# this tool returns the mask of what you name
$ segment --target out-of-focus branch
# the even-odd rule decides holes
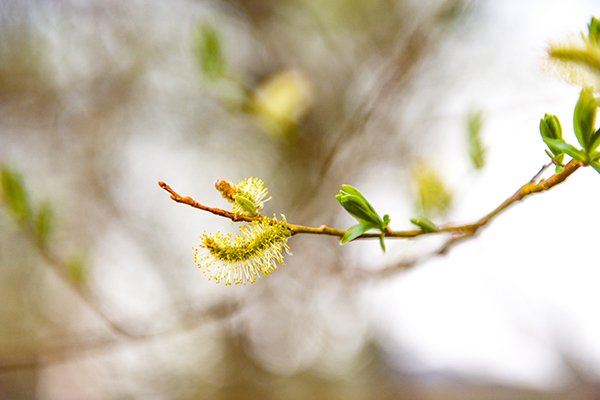
[[[70,262],[52,250],[48,242],[52,224],[51,209],[48,205],[42,206],[33,203],[20,175],[15,171],[4,165],[0,165],[0,204],[14,219],[24,236],[43,259],[46,266],[68,287],[108,326],[113,333],[123,336],[130,336],[132,333],[118,323],[105,311],[100,302],[91,292],[88,287],[77,282],[69,274]]]
[[[69,361],[77,357],[88,356],[95,352],[110,351],[122,345],[128,345],[192,330],[206,323],[225,320],[240,310],[241,305],[236,302],[222,302],[202,309],[191,311],[176,324],[165,329],[156,331],[149,329],[141,330],[137,333],[130,333],[126,336],[116,337],[96,337],[92,334],[80,333],[73,336],[78,339],[66,341],[62,339],[56,344],[36,344],[36,350],[24,356],[22,351],[11,360],[0,362],[0,374]],[[6,359],[6,355],[0,353],[0,360]]]

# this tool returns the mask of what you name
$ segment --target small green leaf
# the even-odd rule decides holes
[[[429,233],[433,232],[437,232],[439,229],[436,224],[435,224],[429,219],[428,218],[423,216],[421,216],[414,218],[410,219],[410,222],[422,229],[425,232]]]
[[[336,196],[336,198],[344,208],[348,212],[359,221],[359,224],[353,226],[347,230],[341,240],[341,244],[344,244],[355,239],[360,236],[368,230],[375,229],[381,231],[380,242],[381,248],[385,253],[385,247],[384,238],[386,233],[386,229],[390,222],[390,217],[386,214],[382,219],[379,215],[358,189],[349,185],[342,185],[342,188]]]
[[[598,107],[598,101],[594,96],[594,92],[592,87],[585,87],[580,91],[580,96],[575,108],[573,120],[574,130],[578,141],[585,151],[590,151],[591,140],[592,136],[596,130],[595,125],[596,112]]]
[[[350,185],[344,184],[342,187],[341,192],[345,192],[350,195],[354,196],[360,199],[367,207],[372,213],[377,214],[377,213],[370,203],[368,201],[362,194],[359,190],[354,187]]]
[[[469,145],[469,156],[474,167],[478,170],[483,168],[485,164],[485,150],[482,144],[481,135],[483,121],[482,112],[473,112],[468,117],[467,125]]]
[[[221,48],[220,39],[216,29],[212,24],[205,23],[200,27],[196,41],[196,52],[201,65],[201,69],[204,76],[210,80],[217,80],[223,78],[225,75],[225,64]]]
[[[256,216],[257,214],[257,210],[255,205],[254,202],[241,195],[235,195],[234,198],[235,203],[236,203],[246,212],[243,214],[250,216]]]
[[[76,283],[80,284],[84,282],[87,276],[87,266],[85,261],[83,257],[79,255],[72,255],[66,260],[67,273],[71,280]]]
[[[346,210],[349,213],[359,221],[368,223],[377,226],[382,226],[383,222],[378,215],[372,212],[363,201],[354,196],[341,196],[337,199],[340,203]]]
[[[600,144],[600,129],[599,129],[591,136],[590,141],[590,151],[594,151]]]
[[[590,162],[600,161],[600,151],[592,151],[588,156]]]
[[[562,136],[562,128],[559,119],[554,115],[546,114],[540,121],[539,129],[543,139],[548,146],[551,152],[548,154],[556,165],[557,173],[562,164],[564,157],[564,152],[546,140],[547,139],[557,140],[564,143]]]
[[[383,220],[366,199],[357,189],[349,185],[342,185],[342,189],[335,197],[345,210],[359,221],[376,227],[381,229],[385,229],[385,225]]]
[[[540,132],[543,138],[558,139],[562,139],[562,128],[559,120],[557,116],[548,114],[544,114],[546,115],[540,121],[540,127],[539,125]]]
[[[380,247],[384,253],[386,252],[386,248],[384,240],[385,238],[385,233],[382,232],[382,233],[379,238]]]
[[[54,225],[54,214],[51,206],[48,202],[44,202],[40,207],[35,216],[34,221],[34,231],[39,244],[43,246],[46,245],[47,240],[51,233],[52,229]]]
[[[341,239],[340,244],[345,244],[355,239],[363,234],[370,229],[372,229],[375,227],[371,226],[367,225],[367,224],[360,223],[358,224],[353,226],[347,230]]]
[[[22,179],[21,175],[15,171],[7,167],[1,167],[0,172],[1,198],[5,204],[10,213],[20,222],[21,222],[31,219],[31,208],[28,195]]]
[[[413,178],[415,183],[416,193],[416,207],[419,214],[428,215],[445,215],[449,210],[453,202],[453,198],[452,194],[436,171],[426,163],[420,163],[413,169],[414,173]]]
[[[386,214],[383,217],[383,227],[384,229],[388,227],[391,221],[390,215]]]
[[[549,147],[552,146],[564,153],[579,161],[583,162],[587,162],[587,158],[585,153],[581,150],[577,150],[574,146],[557,139],[551,139],[545,138],[544,141]]]

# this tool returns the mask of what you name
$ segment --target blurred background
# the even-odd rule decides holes
[[[511,208],[473,240],[460,245],[444,256],[423,260],[444,238],[388,242],[385,255],[376,241],[358,241],[341,247],[334,237],[300,236],[292,238],[285,266],[253,285],[229,287],[207,281],[192,260],[202,232],[238,230],[230,221],[173,202],[156,184],[160,179],[206,205],[228,207],[214,187],[215,180],[261,176],[273,195],[264,214],[284,214],[291,223],[349,228],[353,222],[334,199],[342,183],[356,185],[382,214],[389,213],[393,229],[411,229],[410,218],[424,214],[439,223],[472,222],[497,206],[548,162],[537,127],[544,113],[558,114],[567,133],[579,89],[562,80],[545,56],[547,45],[576,39],[600,8],[597,1],[342,0],[216,0],[212,1],[8,0],[0,1],[0,165],[4,179],[0,199],[0,399],[600,399],[599,265],[596,246],[598,174],[589,168],[578,172],[562,185]],[[403,269],[405,262],[417,259],[415,267]]]

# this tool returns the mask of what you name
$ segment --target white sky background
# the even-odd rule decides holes
[[[401,368],[424,374],[448,372],[505,384],[552,388],[565,383],[569,378],[563,357],[574,360],[583,371],[596,378],[600,376],[600,318],[598,314],[600,267],[596,257],[597,199],[600,192],[600,178],[594,170],[586,169],[577,173],[562,185],[546,193],[529,198],[500,216],[474,240],[457,246],[449,255],[428,262],[368,291],[369,309],[375,310],[373,320],[391,353],[398,355]],[[538,131],[539,120],[546,112],[559,115],[567,139],[576,142],[572,133],[572,113],[579,89],[561,81],[544,67],[544,51],[549,43],[577,37],[594,13],[600,15],[600,4],[592,1],[519,1],[481,1],[475,15],[477,27],[459,33],[451,48],[450,69],[461,68],[461,60],[468,64],[463,68],[477,73],[464,74],[456,84],[460,91],[441,97],[448,102],[448,116],[464,115],[466,110],[475,107],[484,110],[483,137],[488,150],[486,169],[479,175],[468,172],[448,177],[456,191],[457,208],[453,218],[458,222],[473,221],[495,207],[531,178],[548,159]],[[448,132],[447,141],[438,144],[437,167],[464,165],[464,124],[456,123],[456,117],[438,122]],[[403,245],[389,253],[401,259]]]

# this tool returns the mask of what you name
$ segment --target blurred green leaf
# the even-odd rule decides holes
[[[25,188],[21,175],[8,167],[2,166],[0,169],[0,181],[2,192],[1,191],[2,198],[9,212],[20,222],[21,222],[31,219],[31,207],[29,201],[29,197]]]
[[[45,246],[49,237],[54,226],[54,214],[51,206],[49,202],[44,202],[38,209],[34,218],[34,230],[36,238],[40,244],[40,245]]]
[[[276,138],[287,138],[296,133],[298,124],[308,111],[314,100],[314,88],[308,75],[300,70],[284,70],[270,76],[256,87],[252,94],[248,106],[249,111],[256,117],[267,133]]]
[[[437,232],[439,228],[431,220],[426,217],[422,216],[421,216],[414,218],[410,219],[410,222],[422,229],[425,232]]]
[[[597,99],[594,96],[593,88],[588,86],[583,88],[580,93],[580,96],[575,108],[573,120],[575,134],[580,144],[586,152],[590,151],[591,140],[592,136],[596,130],[595,125],[596,112],[599,104]]]
[[[446,186],[436,171],[424,163],[420,163],[413,171],[413,177],[416,188],[416,201],[419,214],[428,215],[445,215],[449,210],[452,204],[453,198],[452,194]]]
[[[473,112],[469,114],[467,124],[469,147],[469,156],[474,167],[479,170],[483,168],[485,164],[485,151],[483,145],[482,146],[481,134],[483,122],[483,116],[481,112]]]
[[[70,279],[74,282],[80,284],[84,283],[86,279],[87,275],[87,264],[84,259],[81,255],[72,255],[66,260],[67,273]]]
[[[225,75],[225,62],[222,54],[220,38],[216,29],[212,24],[204,23],[199,29],[196,41],[196,50],[197,56],[200,62],[202,72],[205,78],[213,81],[223,78]]]

